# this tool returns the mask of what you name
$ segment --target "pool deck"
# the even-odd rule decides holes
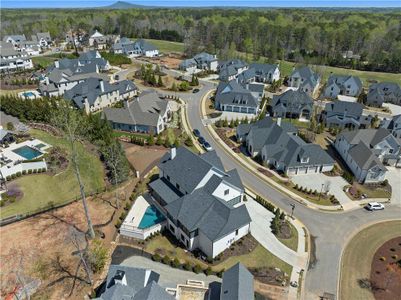
[[[138,227],[142,218],[144,215],[146,210],[150,205],[145,199],[143,196],[139,196],[134,203],[127,216],[124,221],[124,224],[135,227]]]
[[[51,147],[51,145],[47,144],[42,141],[37,139],[32,139],[34,140],[29,140],[19,143],[14,143],[10,144],[7,148],[0,148],[0,156],[6,159],[10,160],[12,161],[6,165],[11,164],[13,166],[14,162],[27,160],[25,157],[21,156],[14,152],[13,151],[13,150],[26,146],[28,146],[39,151],[43,154],[35,158],[38,158],[47,152],[45,150]],[[41,144],[46,145],[44,146],[43,146],[39,149],[34,146]]]

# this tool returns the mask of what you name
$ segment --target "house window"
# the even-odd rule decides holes
[[[229,194],[229,189],[228,189],[224,191],[224,194],[225,196]]]
[[[393,153],[393,149],[389,149],[389,153]]]
[[[179,191],[180,187],[178,183],[177,184],[176,182],[176,187]]]
[[[170,224],[170,232],[171,230],[174,234],[175,232],[175,231],[174,227]]]
[[[240,230],[236,229],[235,233],[236,237],[238,235],[238,231]]]
[[[167,175],[167,180],[170,181],[170,177],[171,176]]]

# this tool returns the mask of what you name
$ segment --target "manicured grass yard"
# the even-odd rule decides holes
[[[325,83],[330,75],[331,72],[338,75],[349,75],[358,76],[361,80],[364,86],[367,87],[370,85],[369,80],[386,81],[395,82],[401,85],[401,78],[400,74],[391,73],[377,72],[362,71],[342,68],[326,66],[322,66],[321,70],[323,74],[322,82]],[[285,61],[280,61],[280,66],[281,76],[286,76],[290,75],[292,71],[294,66],[296,67],[296,63]]]
[[[67,169],[60,173],[53,176],[45,174],[26,175],[10,182],[9,185],[14,184],[18,185],[23,192],[23,197],[15,202],[6,206],[1,209],[1,218],[7,217],[17,214],[24,214],[46,206],[52,201],[55,205],[74,199],[79,193],[79,187],[70,162]],[[104,178],[104,169],[102,164],[97,156],[87,150],[82,144],[77,144],[79,159],[80,173],[85,186],[85,191],[89,193],[94,191],[103,189],[105,187]],[[69,147],[67,141],[60,137],[56,137],[42,131],[36,130],[31,130],[32,136],[52,145],[64,148],[70,153]]]
[[[289,275],[291,274],[292,268],[290,265],[278,258],[271,253],[259,244],[251,253],[239,256],[233,256],[211,268],[215,271],[219,271],[224,268],[226,270],[238,262],[242,263],[249,268],[278,267]],[[161,235],[153,238],[146,246],[144,250],[153,254],[158,249],[165,249],[165,254],[172,258],[178,258],[182,263],[186,262],[190,262],[194,264],[198,264],[206,269],[207,265],[184,251],[184,248],[176,247],[165,237]]]
[[[291,231],[291,238],[287,239],[282,238],[278,238],[281,243],[282,243],[289,248],[295,251],[297,251],[298,245],[298,232],[294,226],[289,222],[287,223],[289,224]]]
[[[371,265],[373,257],[378,248],[387,241],[401,235],[401,221],[394,221],[390,222],[385,222],[371,226],[358,233],[349,243],[346,247],[342,257],[341,266],[340,291],[340,299],[374,299],[373,294],[367,289],[362,289],[358,284],[358,279],[370,278]]]
[[[37,57],[32,57],[32,61],[35,66],[40,64],[41,66],[46,68],[47,67],[53,63],[53,62],[58,59],[56,57],[44,56],[41,56]]]
[[[158,48],[160,52],[166,53],[171,52],[177,52],[181,53],[184,52],[184,44],[179,42],[175,42],[160,40],[146,39],[147,41],[151,43],[156,47]]]

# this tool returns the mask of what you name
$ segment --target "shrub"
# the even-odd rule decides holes
[[[107,258],[107,250],[103,245],[101,241],[97,239],[96,239],[92,241],[92,242],[87,253],[89,263],[93,272],[96,273],[102,270],[105,265]]]
[[[0,200],[0,207],[3,207],[5,205],[5,201],[4,200]]]
[[[175,259],[171,261],[171,266],[175,268],[179,268],[180,266],[181,265],[179,260],[177,259],[179,258],[173,258]]]
[[[23,170],[22,173],[22,175],[26,175],[27,172],[25,171],[27,170]]]
[[[32,174],[32,170],[30,168],[28,171],[28,174]]]
[[[208,266],[204,271],[205,275],[207,275],[208,276],[213,274],[213,272],[210,266]]]
[[[37,173],[37,169],[34,169],[33,172],[35,175]]]
[[[202,271],[202,267],[201,266],[197,264],[197,266],[196,264],[193,268],[193,272],[197,274],[201,272]]]
[[[192,269],[192,267],[190,263],[188,262],[186,262],[183,266],[185,270],[187,270],[188,271]]]
[[[129,202],[127,202],[124,208],[124,210],[128,211],[130,209],[131,205]]]
[[[396,260],[398,259],[398,255],[394,254],[393,256],[392,254],[392,258]]]
[[[383,256],[381,257],[380,258],[381,261],[386,261],[386,257]]]
[[[165,264],[170,264],[171,260],[169,256],[167,255],[162,258],[162,263]]]
[[[117,220],[115,224],[115,226],[117,229],[120,228],[120,227],[122,223],[122,221],[121,220]]]
[[[222,277],[225,270],[224,268],[222,269],[215,274],[220,278]]]
[[[8,181],[11,180],[11,176],[6,176],[6,180]]]
[[[46,172],[46,168],[42,168],[42,172]]]
[[[152,260],[158,262],[162,261],[161,260],[161,258],[159,254],[157,253],[152,255]]]
[[[299,187],[298,184],[295,184],[294,188],[298,190]]]

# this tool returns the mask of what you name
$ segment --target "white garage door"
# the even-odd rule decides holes
[[[298,174],[306,174],[308,169],[307,167],[303,167],[298,169]]]
[[[289,169],[288,170],[288,175],[292,175],[296,174],[296,169],[291,168]]]

